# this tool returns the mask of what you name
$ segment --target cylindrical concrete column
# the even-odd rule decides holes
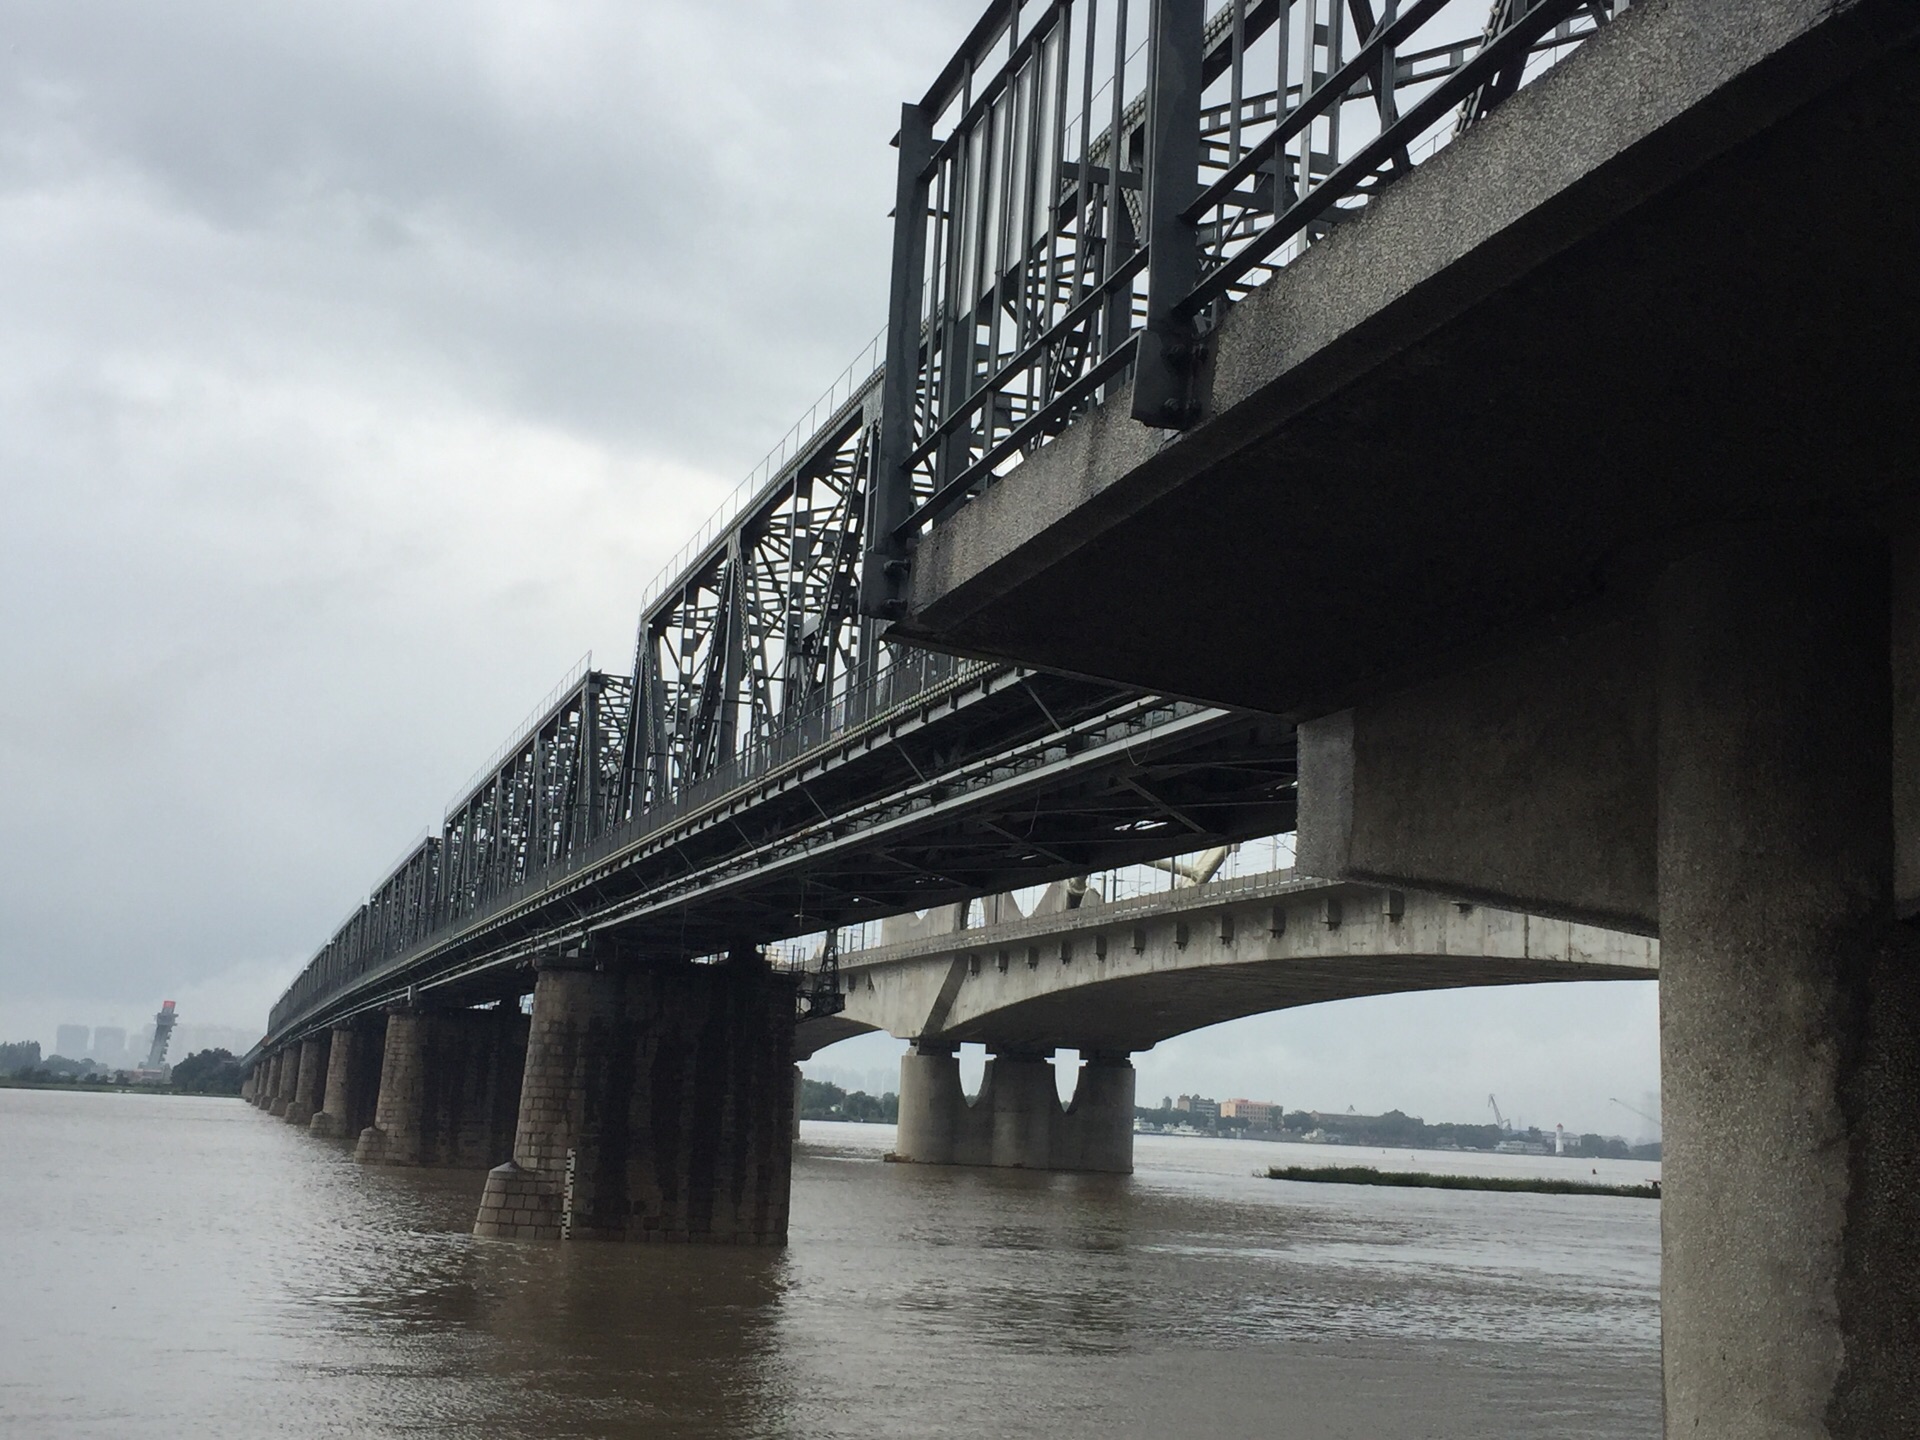
[[[328,1058],[329,1040],[323,1036],[310,1036],[298,1045],[296,1075],[293,1095],[282,1116],[288,1123],[306,1127],[323,1102],[326,1064]]]
[[[935,1164],[957,1164],[957,1151],[968,1108],[960,1077],[956,1046],[918,1039],[901,1058],[895,1157],[900,1161]]]
[[[1053,1163],[1057,1169],[1130,1173],[1133,1168],[1133,1138],[1135,1099],[1135,1072],[1127,1053],[1090,1052],[1086,1054],[1072,1102],[1060,1122]]]
[[[793,1068],[792,1079],[793,1091],[792,1114],[792,1138],[797,1141],[800,1137],[803,1102],[802,1074],[800,1066],[796,1064]]]
[[[1012,1051],[996,1053],[989,1062],[979,1102],[989,1108],[992,1118],[991,1164],[998,1167],[1041,1169],[1051,1168],[1056,1124],[1062,1113],[1052,1067],[1045,1055],[1036,1052]]]
[[[1667,1434],[1692,1437],[1881,1436],[1920,1428],[1920,1186],[1914,1183],[1920,1110],[1920,960],[1893,927],[1887,560],[1883,541],[1801,527],[1791,534],[1752,535],[1673,565],[1661,585],[1658,854],[1665,1163],[1662,1308]]]

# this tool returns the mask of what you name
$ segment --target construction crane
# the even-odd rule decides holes
[[[1513,1128],[1508,1121],[1502,1115],[1494,1096],[1490,1093],[1488,1097],[1488,1101],[1494,1115],[1497,1128],[1504,1131],[1509,1131]]]
[[[1615,1097],[1610,1097],[1610,1102],[1630,1111],[1658,1129],[1662,1128],[1659,1118],[1649,1114]]]

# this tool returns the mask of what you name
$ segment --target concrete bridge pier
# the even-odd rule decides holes
[[[322,1104],[324,1098],[329,1047],[328,1037],[310,1036],[299,1043],[294,1052],[295,1079],[292,1096],[281,1117],[294,1126],[307,1126]]]
[[[743,956],[719,965],[682,965],[617,972],[553,965],[540,970],[512,1160],[490,1172],[475,1225],[476,1235],[528,1239],[585,1238],[638,1241],[782,1244],[786,1238],[794,1108],[791,1044],[794,1007],[793,981]]]
[[[431,1011],[401,1008],[388,1013],[374,1120],[356,1140],[355,1158],[364,1163],[435,1166],[485,1166],[511,1151],[512,1118],[520,1089],[528,1025],[517,1009]]]
[[[274,1057],[274,1080],[271,1100],[268,1107],[269,1113],[277,1117],[284,1117],[288,1106],[292,1102],[297,1081],[298,1061],[298,1047],[288,1046],[282,1048]]]
[[[309,1129],[322,1138],[341,1139],[356,1137],[374,1121],[382,1062],[384,1030],[377,1017],[370,1019],[362,1017],[332,1026],[322,1108],[311,1119]]]
[[[979,1094],[969,1102],[962,1087],[955,1044],[918,1039],[902,1059],[896,1158],[907,1162],[1053,1170],[1131,1173],[1135,1075],[1126,1054],[1091,1053],[1083,1066],[1071,1104],[1061,1107],[1052,1066],[1045,1052],[1010,1048],[995,1053],[988,1063]]]
[[[1883,540],[1805,528],[1761,533],[1672,565],[1659,593],[1657,877],[1663,968],[1660,993],[1665,1134],[1662,1307],[1668,1433],[1707,1436],[1920,1433],[1920,1122],[1920,936],[1895,922],[1895,807],[1914,798],[1917,775],[1896,791],[1894,691],[1903,692],[1911,738],[1920,622],[1914,584],[1889,636],[1888,550]]]

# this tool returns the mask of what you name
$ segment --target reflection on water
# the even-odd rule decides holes
[[[478,1242],[469,1237],[478,1173],[372,1170],[236,1101],[0,1091],[0,1433],[49,1436],[163,1435],[820,1436],[960,1435],[1621,1436],[1658,1434],[1658,1207],[1648,1201],[1293,1185],[1253,1177],[1281,1146],[1143,1137],[1131,1179],[883,1165],[891,1128],[808,1124],[796,1170],[791,1246],[785,1251]]]

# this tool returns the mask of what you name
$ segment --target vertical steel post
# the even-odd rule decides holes
[[[920,361],[928,190],[926,171],[933,155],[932,118],[919,104],[902,106],[895,208],[887,346],[883,381],[879,452],[874,470],[867,543],[860,581],[860,614],[879,619],[897,619],[904,611],[909,544],[896,533],[914,507],[911,467],[907,461],[915,443]]]
[[[1200,278],[1196,231],[1180,215],[1199,195],[1200,119],[1204,14],[1202,0],[1154,0],[1150,26],[1146,185],[1148,299],[1146,324],[1136,357],[1132,416],[1149,425],[1176,429],[1191,423],[1198,415],[1193,383],[1198,366],[1198,339],[1193,317],[1180,309]]]

